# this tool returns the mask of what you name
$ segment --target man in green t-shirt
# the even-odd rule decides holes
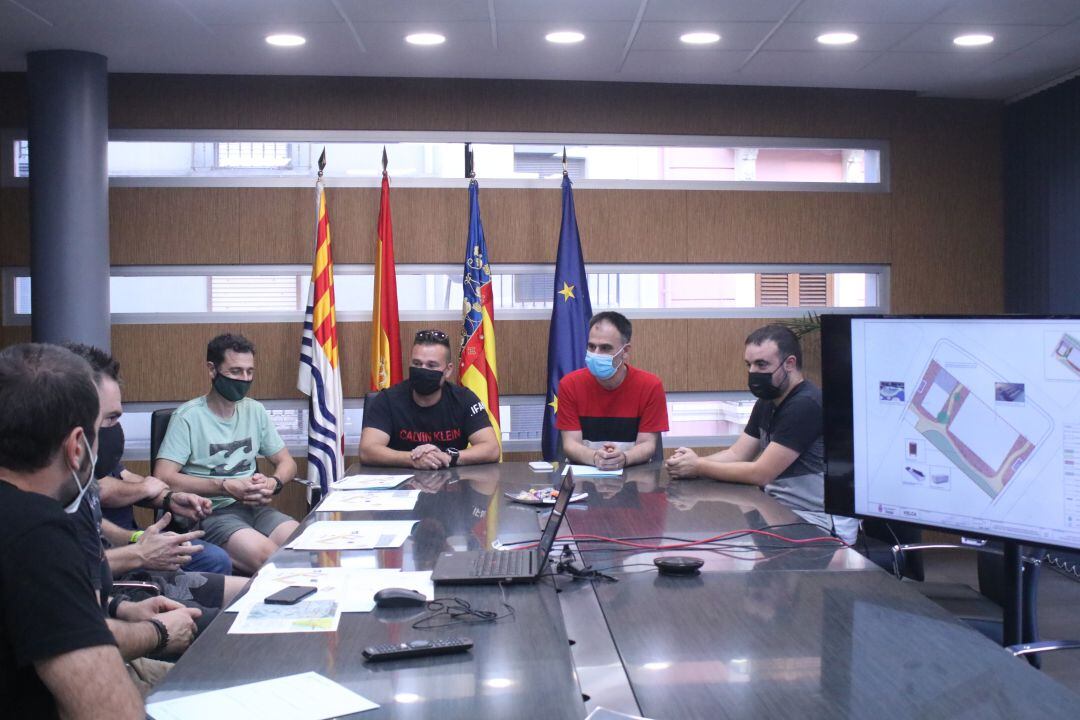
[[[174,412],[154,465],[154,474],[176,491],[195,493],[210,498],[214,511],[201,522],[205,540],[225,548],[237,568],[246,573],[253,573],[281,546],[297,527],[297,521],[269,506],[271,501],[296,474],[296,466],[263,405],[245,397],[254,379],[254,345],[241,335],[225,334],[212,339],[207,347],[207,368],[212,387],[206,395],[187,402]],[[259,455],[267,457],[274,466],[274,474],[267,476],[259,472],[255,461]]]

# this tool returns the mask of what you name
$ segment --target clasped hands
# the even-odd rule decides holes
[[[667,469],[669,474],[672,478],[690,478],[697,477],[699,473],[698,466],[700,458],[692,449],[684,447],[679,447],[665,463]]]
[[[261,473],[255,473],[249,477],[243,477],[229,478],[224,481],[222,487],[233,498],[247,505],[255,507],[267,505],[271,502],[277,484],[272,477],[265,476]],[[175,504],[175,495],[173,500]]]
[[[446,468],[450,466],[451,458],[449,454],[441,450],[436,446],[432,444],[424,444],[413,449],[410,453],[410,462],[412,467],[416,469],[427,470],[436,470],[442,468]]]
[[[593,457],[593,465],[597,468],[603,470],[613,470],[623,468],[627,465],[627,457],[625,451],[619,450],[615,444],[606,443],[600,448],[595,451]]]

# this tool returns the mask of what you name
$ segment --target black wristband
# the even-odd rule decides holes
[[[112,597],[108,605],[107,613],[110,618],[117,618],[117,613],[119,605],[122,602],[130,600],[126,595],[120,594]]]
[[[169,642],[169,637],[167,629],[163,622],[157,619],[151,618],[146,621],[150,623],[155,627],[158,635],[158,641],[157,645],[149,654],[151,655],[161,653],[167,646]]]
[[[173,494],[173,491],[168,491],[165,495],[162,502],[162,508],[164,512],[171,512],[171,502]]]
[[[276,476],[269,476],[275,480],[276,486],[273,492],[273,495],[277,495],[281,493],[285,484]]]

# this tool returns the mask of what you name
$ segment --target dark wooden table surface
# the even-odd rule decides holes
[[[528,585],[437,588],[437,595],[459,596],[480,608],[499,610],[504,597],[515,609],[514,619],[435,632],[412,629],[416,610],[384,610],[343,616],[337,633],[251,636],[226,634],[234,615],[220,616],[173,669],[151,701],[311,670],[319,672],[381,705],[361,718],[582,718],[598,704],[654,718],[970,718],[1077,717],[1078,696],[1011,656],[848,548],[817,540],[795,548],[780,539],[742,533],[749,528],[767,528],[785,537],[806,540],[825,536],[755,489],[702,481],[672,481],[658,465],[627,470],[623,478],[578,482],[590,498],[571,507],[560,535],[577,534],[575,547],[584,561],[609,573],[617,582],[546,578]],[[510,463],[416,475],[415,484],[424,490],[413,512],[312,513],[301,527],[316,520],[418,519],[412,535],[401,549],[339,552],[280,551],[271,559],[276,565],[303,567],[349,565],[427,570],[441,551],[536,540],[543,516],[536,508],[509,502],[502,493],[556,483],[557,475],[533,473],[526,464]],[[366,644],[452,635],[471,636],[477,644],[470,654],[368,665],[359,653]],[[583,535],[628,538],[645,545],[724,536],[725,547],[707,551],[623,548],[585,539]],[[658,554],[691,554],[706,561],[702,574],[687,578],[658,576],[651,563]]]

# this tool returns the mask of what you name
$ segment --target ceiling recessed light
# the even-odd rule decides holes
[[[711,44],[717,42],[722,38],[719,34],[712,32],[690,32],[682,35],[680,39],[683,43],[695,45]]]
[[[858,35],[848,32],[831,32],[820,35],[816,38],[817,42],[826,45],[845,45],[853,43],[858,40]]]
[[[958,36],[953,39],[953,43],[958,46],[969,47],[988,45],[994,41],[994,36],[987,34],[966,34]]]
[[[302,36],[293,34],[272,34],[265,37],[265,41],[271,45],[281,47],[294,47],[304,45],[307,39]]]
[[[571,44],[581,42],[586,38],[583,33],[575,31],[558,31],[549,33],[544,37],[548,42],[560,44]]]
[[[422,33],[414,33],[406,36],[405,41],[414,45],[426,45],[424,46],[438,45],[444,43],[446,39],[442,34],[424,32]]]

